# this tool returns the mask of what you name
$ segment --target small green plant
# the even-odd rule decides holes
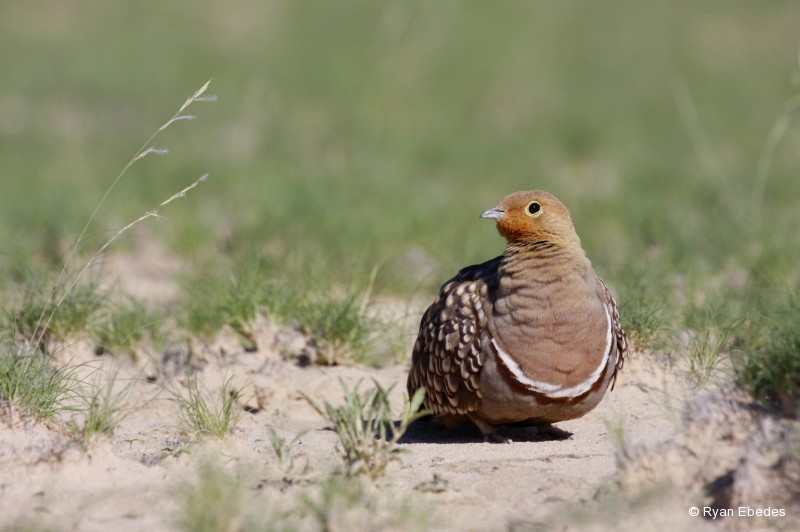
[[[669,303],[666,294],[668,290],[665,274],[656,272],[649,263],[642,261],[629,267],[623,276],[628,280],[620,288],[620,293],[617,299],[619,306],[619,314],[631,344],[635,348],[661,348],[663,334],[669,323],[669,317],[668,313]]]
[[[48,420],[61,413],[73,410],[71,403],[79,394],[80,381],[77,375],[77,367],[68,364],[58,367],[54,367],[49,357],[40,352],[27,350],[18,353],[7,347],[0,355],[0,403],[6,403],[7,408],[12,409],[16,406],[23,415],[29,415],[41,420]]]
[[[184,295],[182,307],[181,323],[184,328],[194,335],[200,336],[207,339],[211,338],[225,325],[227,317],[224,312],[225,290],[221,282],[220,276],[212,273],[205,273],[199,276],[187,279],[182,283]]]
[[[254,333],[255,320],[265,301],[269,297],[268,282],[262,272],[252,263],[247,262],[233,271],[204,273],[196,278],[189,278],[184,281],[184,305],[183,326],[190,332],[206,338],[211,338],[226,325],[231,327],[239,336],[242,345],[246,350],[253,351],[258,349]]]
[[[259,313],[267,313],[272,320],[280,322],[289,318],[298,301],[297,290],[290,289],[287,283],[274,278],[272,268],[264,259],[250,257],[238,260],[230,267],[216,269],[183,279],[183,310],[181,321],[184,328],[190,332],[205,338],[210,338],[227,325],[237,334],[243,347],[249,351],[257,351],[254,326]]]
[[[296,464],[295,460],[296,455],[292,453],[292,449],[307,431],[303,431],[297,434],[289,441],[278,434],[272,427],[268,427],[267,431],[273,451],[277,460],[279,468],[286,478],[293,474]],[[307,460],[302,471],[303,473],[308,465]]]
[[[379,490],[372,489],[360,478],[352,478],[332,475],[314,489],[303,492],[296,512],[299,516],[312,518],[314,527],[301,527],[324,531],[341,530],[409,530],[420,531],[429,529],[428,521],[430,513],[427,509],[414,504],[411,499],[402,496],[384,497]]]
[[[724,353],[729,349],[733,332],[743,320],[736,320],[719,328],[712,326],[699,330],[690,338],[686,357],[689,364],[689,371],[698,382],[707,383],[720,364]]]
[[[231,268],[207,272],[184,280],[184,300],[181,320],[184,328],[192,333],[208,339],[227,326],[237,333],[244,349],[254,351],[258,349],[254,332],[254,324],[259,313],[263,312],[275,322],[297,321],[305,332],[315,339],[322,352],[318,362],[330,365],[346,360],[361,361],[371,343],[374,333],[381,323],[368,313],[370,291],[350,287],[343,294],[324,292],[315,286],[313,272],[304,279],[287,278],[286,274],[274,272],[262,259],[244,259]],[[374,281],[374,273],[369,285]]]
[[[374,323],[369,317],[365,315],[357,299],[352,295],[342,297],[330,296],[317,300],[311,300],[304,303],[298,313],[298,320],[309,334],[316,339],[322,348],[323,358],[319,361],[332,365],[343,360],[358,360],[367,348]]]
[[[44,352],[48,351],[51,340],[62,340],[71,335],[82,331],[90,327],[94,319],[106,305],[107,297],[94,282],[78,284],[72,287],[70,292],[60,297],[61,302],[58,313],[53,313],[49,320],[44,318],[48,313],[54,297],[53,279],[50,275],[33,272],[26,276],[20,299],[18,303],[4,312],[5,327],[22,337],[27,341],[36,343],[38,348]]]
[[[630,343],[637,348],[657,348],[661,346],[661,335],[666,330],[663,310],[666,304],[662,299],[646,299],[642,297],[637,297],[620,303],[620,315],[625,329],[628,334]]]
[[[382,474],[388,465],[403,450],[396,445],[413,421],[425,416],[428,412],[420,410],[424,396],[424,389],[418,390],[411,399],[405,398],[399,424],[393,423],[389,394],[394,386],[385,391],[376,381],[371,390],[363,394],[359,392],[360,381],[351,391],[344,382],[340,381],[344,396],[345,404],[336,408],[326,401],[320,405],[303,393],[306,400],[330,425],[339,438],[340,450],[344,462],[346,476],[353,476],[365,474],[375,479]]]
[[[342,528],[343,514],[355,508],[365,509],[368,505],[367,498],[364,488],[358,479],[344,478],[338,475],[332,475],[321,485],[317,498],[305,492],[301,498],[300,511],[305,514],[310,514],[319,530],[327,531]]]
[[[119,355],[133,352],[134,348],[148,336],[151,342],[157,344],[162,341],[161,325],[163,321],[163,317],[151,311],[141,302],[131,298],[123,298],[122,302],[107,306],[101,318],[97,320],[94,330],[95,349],[97,354],[109,353]]]
[[[380,328],[381,322],[369,313],[371,292],[377,273],[377,269],[373,269],[366,287],[348,286],[343,294],[328,293],[321,297],[309,297],[299,307],[296,312],[296,318],[305,330],[317,341],[323,352],[318,361],[330,365],[345,361],[363,362],[372,342],[375,332]]]
[[[235,531],[253,529],[247,522],[249,500],[247,490],[241,481],[207,458],[200,461],[197,469],[196,480],[181,487],[179,491],[181,514],[177,523],[180,529],[193,532]]]
[[[708,307],[697,313],[697,316],[687,318],[688,322],[697,321],[696,327],[691,331],[685,353],[691,375],[701,383],[707,383],[721,362],[725,353],[729,351],[734,338],[734,334],[744,321],[740,318],[731,318],[727,315],[730,310],[719,304],[711,303]]]
[[[787,416],[796,418],[800,412],[800,297],[795,293],[791,293],[785,301],[777,304],[768,315],[761,315],[755,320],[754,327],[753,340],[743,351],[737,361],[736,370],[736,380],[752,393],[754,397]]]
[[[241,395],[241,390],[235,390],[231,385],[233,376],[226,376],[219,391],[216,395],[201,386],[198,382],[196,373],[192,372],[188,374],[185,394],[175,385],[169,390],[173,400],[179,405],[182,422],[188,430],[200,435],[211,435],[221,438],[235,429],[241,417],[237,402]]]
[[[177,436],[175,437],[171,437],[167,439],[166,444],[161,450],[160,459],[164,460],[168,458],[177,458],[184,455],[192,455],[191,447],[192,439],[181,436]]]
[[[140,406],[128,403],[136,381],[132,380],[119,387],[117,373],[112,373],[103,381],[101,373],[95,373],[95,379],[83,397],[86,402],[83,423],[79,430],[85,444],[89,444],[95,436],[112,434],[119,424]]]

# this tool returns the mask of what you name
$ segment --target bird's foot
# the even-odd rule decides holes
[[[476,419],[472,419],[472,420],[480,430],[484,437],[484,442],[491,443],[502,443],[507,444],[514,443],[512,439],[498,433],[492,425],[484,421]]]
[[[510,444],[514,441],[510,438],[497,433],[493,433],[489,434],[484,434],[484,443],[491,443]]]

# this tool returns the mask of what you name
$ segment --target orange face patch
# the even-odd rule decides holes
[[[562,231],[564,226],[571,226],[569,212],[559,200],[547,192],[535,190],[514,193],[502,199],[492,211],[496,211],[496,215],[488,216],[496,219],[498,232],[510,242],[525,241],[535,242],[550,239],[554,234],[558,234]]]

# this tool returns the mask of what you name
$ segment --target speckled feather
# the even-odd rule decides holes
[[[487,315],[484,307],[489,291],[489,285],[494,282],[500,257],[487,262],[463,269],[442,287],[437,298],[424,314],[421,321],[419,334],[412,353],[412,369],[409,375],[408,388],[410,395],[422,386],[429,390],[424,405],[437,415],[455,414],[460,415],[475,410],[481,397],[478,378],[485,359],[485,351],[491,339],[487,326]]]

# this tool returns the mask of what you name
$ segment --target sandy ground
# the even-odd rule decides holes
[[[9,529],[103,530],[173,530],[184,511],[182,494],[196,479],[199,464],[213,462],[230,471],[260,528],[325,529],[310,507],[330,505],[327,526],[332,530],[386,530],[427,526],[444,530],[518,530],[619,529],[642,530],[753,529],[759,526],[787,529],[797,525],[796,504],[786,517],[759,521],[732,518],[716,520],[688,516],[689,507],[709,505],[708,479],[694,474],[689,460],[680,454],[659,465],[658,459],[670,456],[665,445],[676,442],[671,448],[686,448],[686,403],[704,392],[651,354],[633,353],[628,359],[614,391],[608,393],[597,409],[583,418],[557,425],[569,435],[561,440],[545,439],[532,428],[511,428],[512,444],[485,444],[476,429],[451,432],[426,420],[414,424],[403,439],[401,459],[392,463],[384,476],[364,483],[362,498],[353,503],[325,496],[326,481],[342,462],[337,453],[337,437],[301,396],[301,391],[318,400],[341,402],[340,379],[352,386],[363,378],[362,390],[373,379],[393,388],[393,402],[399,410],[405,386],[407,367],[301,366],[281,356],[286,334],[262,319],[257,334],[260,351],[245,353],[231,334],[224,333],[211,345],[193,345],[190,361],[205,386],[214,393],[228,376],[244,394],[241,406],[247,407],[235,432],[224,439],[194,437],[182,428],[178,407],[163,387],[180,386],[186,377],[163,360],[156,366],[145,358],[116,365],[110,356],[96,357],[88,344],[79,341],[60,350],[58,359],[89,363],[96,371],[87,381],[117,372],[120,387],[133,382],[129,403],[139,405],[110,436],[100,437],[87,444],[75,440],[68,429],[69,415],[60,423],[40,424],[22,418],[7,409],[0,416],[0,526]],[[305,431],[291,450],[294,466],[284,471],[270,444],[269,427],[288,440]],[[708,449],[721,445],[712,433],[707,440],[689,438]],[[681,479],[672,479],[666,471],[690,463]],[[743,446],[723,434],[718,438]]]
[[[219,389],[227,369],[256,409],[260,400],[264,409],[244,414],[235,433],[222,442],[195,443],[182,431],[179,410],[157,382],[137,381],[130,402],[147,404],[126,418],[110,438],[102,438],[85,448],[59,429],[18,419],[6,419],[0,430],[0,521],[6,524],[30,522],[62,529],[102,530],[113,525],[116,530],[169,529],[178,513],[176,490],[192,474],[194,458],[209,446],[221,459],[251,463],[262,470],[264,479],[280,473],[266,429],[272,427],[288,440],[301,431],[307,431],[293,448],[298,463],[308,461],[308,471],[323,475],[338,467],[337,437],[299,394],[299,390],[318,400],[341,401],[340,378],[352,386],[361,379],[374,379],[386,386],[398,383],[393,392],[394,404],[399,406],[407,368],[400,366],[378,369],[359,367],[300,367],[272,352],[228,352],[222,356],[219,344],[204,349],[203,381],[210,390]],[[510,428],[514,444],[485,444],[476,430],[467,429],[453,433],[428,421],[415,423],[403,439],[406,451],[377,484],[382,492],[394,492],[398,497],[412,494],[414,502],[431,514],[431,525],[456,530],[499,530],[548,522],[550,515],[562,515],[590,500],[615,472],[621,432],[638,444],[654,444],[669,437],[675,426],[685,387],[656,365],[633,356],[615,390],[589,416],[557,425],[573,435],[563,440],[543,440],[534,429]],[[73,345],[71,355],[89,359],[88,346]],[[123,367],[120,382],[134,368]]]

